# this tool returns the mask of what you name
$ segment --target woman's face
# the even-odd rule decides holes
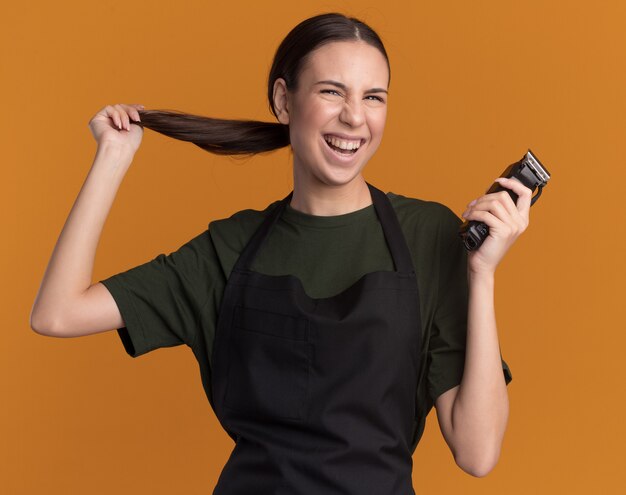
[[[377,149],[382,139],[386,118],[389,75],[386,59],[378,49],[362,41],[334,42],[322,46],[311,53],[300,75],[296,92],[287,92],[282,104],[286,111],[279,114],[279,121],[288,125],[294,158],[294,183],[301,186],[318,182],[328,185],[340,185],[348,183],[358,176],[365,165]],[[284,87],[284,80],[280,79],[274,87],[275,100],[277,95],[277,85]],[[339,152],[335,147],[349,148]]]

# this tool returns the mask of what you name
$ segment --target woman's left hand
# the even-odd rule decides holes
[[[475,273],[493,273],[504,255],[522,232],[526,229],[529,223],[529,213],[532,191],[518,180],[501,177],[495,180],[503,187],[510,189],[518,195],[517,205],[505,190],[484,195],[469,203],[467,210],[461,215],[464,219],[484,222],[489,228],[489,233],[487,237],[479,248],[468,253],[468,269]]]

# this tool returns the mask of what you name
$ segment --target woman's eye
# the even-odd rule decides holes
[[[320,93],[332,93],[340,96],[340,93],[332,89],[324,89],[320,91],[322,92]],[[372,98],[382,103],[384,103],[384,99],[378,96],[372,95],[370,95],[365,98]]]

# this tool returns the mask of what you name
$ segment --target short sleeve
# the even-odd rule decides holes
[[[150,261],[99,281],[110,291],[118,307],[126,326],[116,330],[126,351],[131,357],[137,357],[155,349],[185,344],[192,347],[200,328],[201,314],[205,303],[211,295],[211,273],[216,262],[213,247],[207,230],[184,244],[177,250],[167,255],[160,254]]]
[[[459,235],[458,230],[463,221],[446,206],[439,230],[439,243],[441,247],[437,304],[434,317],[428,352],[429,367],[428,374],[428,392],[433,401],[444,392],[461,383],[465,361],[469,289],[467,278],[467,252]],[[506,385],[513,379],[509,367],[501,356],[502,366]]]

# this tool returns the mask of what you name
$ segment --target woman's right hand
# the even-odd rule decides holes
[[[126,147],[134,154],[141,144],[143,133],[143,127],[139,125],[133,124],[129,120],[140,121],[139,110],[143,110],[145,107],[139,104],[117,104],[113,105],[108,105],[101,109],[89,122],[90,129],[99,147],[106,143],[111,143],[120,145]]]

